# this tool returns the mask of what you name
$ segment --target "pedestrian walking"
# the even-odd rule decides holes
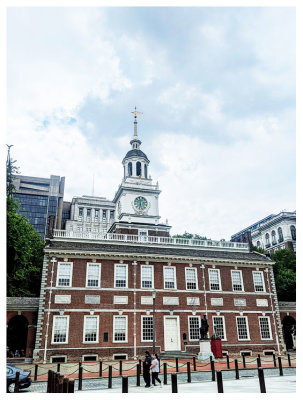
[[[152,372],[152,381],[154,386],[159,386],[154,382],[156,381],[160,383],[160,387],[162,387],[162,383],[160,379],[158,378],[159,370],[159,359],[157,354],[153,354],[152,357],[152,362],[151,366]]]
[[[145,386],[146,388],[151,387],[150,382],[150,371],[151,361],[152,361],[150,353],[147,350],[145,353],[145,359],[143,363],[143,377],[146,384]]]

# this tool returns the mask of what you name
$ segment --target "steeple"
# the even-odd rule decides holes
[[[140,149],[140,146],[142,142],[139,140],[137,130],[137,115],[142,114],[144,114],[143,113],[136,110],[136,106],[134,111],[131,112],[134,114],[134,133],[133,138],[130,142],[131,146],[132,144],[132,149]]]

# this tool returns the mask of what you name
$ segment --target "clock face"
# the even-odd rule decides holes
[[[137,197],[134,201],[134,205],[136,208],[137,209],[141,211],[145,210],[148,204],[147,200],[144,197],[141,196]]]

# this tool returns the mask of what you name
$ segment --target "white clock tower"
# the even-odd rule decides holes
[[[114,222],[109,231],[118,233],[131,234],[142,236],[169,236],[170,226],[160,223],[158,201],[160,192],[158,184],[153,184],[149,171],[149,160],[144,152],[140,149],[141,143],[138,137],[137,128],[137,115],[143,114],[135,109],[134,113],[134,134],[130,143],[132,147],[127,153],[122,162],[124,170],[124,177],[115,195],[113,201],[116,205],[116,217]]]

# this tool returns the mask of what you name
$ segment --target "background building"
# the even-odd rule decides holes
[[[18,199],[20,204],[20,210],[17,211],[23,216],[27,218],[29,222],[40,235],[43,241],[48,232],[48,221],[50,216],[54,216],[54,227],[61,230],[65,178],[60,176],[52,175],[48,178],[42,178],[18,175],[13,178],[14,179],[13,183],[16,189],[16,193],[14,193],[14,197]]]

